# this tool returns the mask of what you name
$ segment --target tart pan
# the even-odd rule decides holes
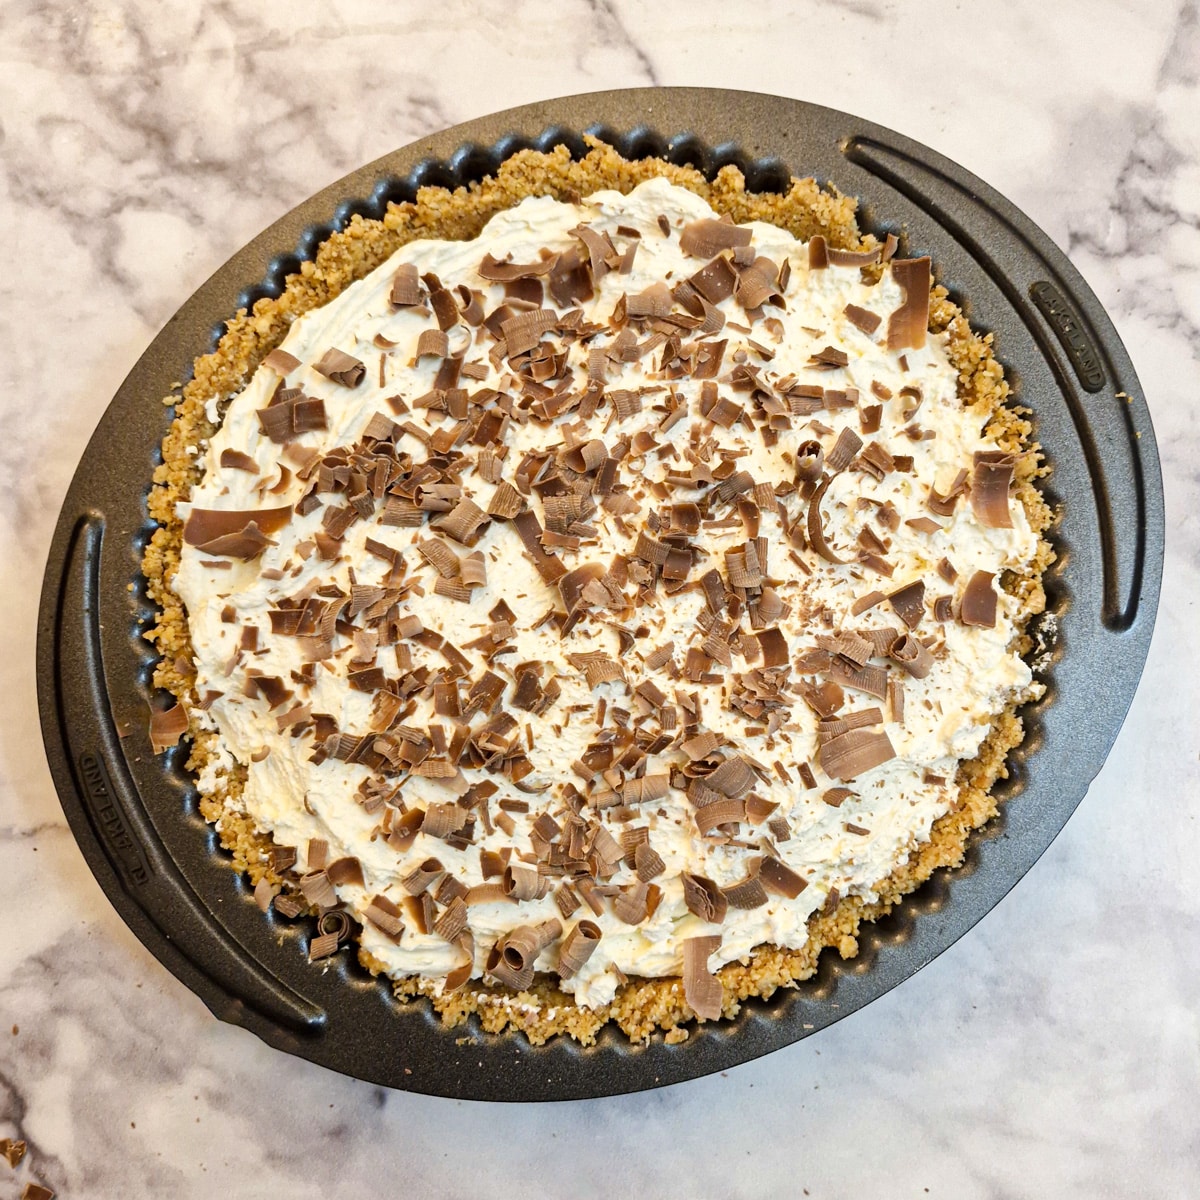
[[[51,547],[41,600],[37,651],[40,716],[49,764],[69,824],[101,888],[146,947],[220,1018],[247,1028],[275,1047],[364,1080],[427,1094],[486,1100],[556,1100],[617,1094],[669,1084],[729,1068],[806,1037],[892,989],[950,946],[1001,900],[1055,838],[1102,765],[1133,698],[1148,649],[1160,587],[1164,540],[1163,485],[1149,413],[1129,358],[1096,297],[1052,241],[1010,203],[964,169],[905,137],[838,111],[766,95],[710,89],[639,89],[582,95],[509,110],[435,134],[369,164],[298,206],[241,250],[186,302],[141,357],[101,418],[66,497]],[[138,565],[153,527],[144,504],[171,412],[160,401],[216,343],[226,317],[283,288],[285,277],[355,213],[379,218],[390,201],[412,200],[419,185],[456,186],[480,179],[521,147],[584,149],[583,132],[595,133],[630,159],[654,155],[713,174],[728,162],[743,169],[750,190],[783,190],[790,175],[814,176],[858,197],[863,230],[898,234],[903,255],[932,254],[936,274],[978,329],[989,332],[1052,468],[1046,493],[1060,514],[1051,536],[1059,559],[1046,577],[1049,611],[1033,627],[1045,697],[1024,712],[1029,736],[1010,757],[1001,816],[973,838],[965,865],[936,875],[861,935],[859,958],[843,964],[827,951],[815,978],[768,1001],[749,1001],[734,1021],[697,1027],[682,1044],[632,1045],[610,1024],[590,1049],[560,1038],[534,1048],[520,1034],[487,1035],[474,1023],[448,1031],[424,1001],[401,1003],[357,965],[352,946],[315,965],[306,959],[310,923],[263,915],[198,810],[182,747],[153,756],[147,732],[153,655],[140,633],[154,620]]]

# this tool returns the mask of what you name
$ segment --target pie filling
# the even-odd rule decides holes
[[[892,244],[852,254],[759,222],[735,226],[687,189],[653,178],[626,194],[603,190],[575,204],[535,196],[495,215],[474,241],[414,240],[335,299],[299,318],[240,393],[208,414],[220,426],[200,453],[203,478],[177,510],[186,523],[174,589],[185,603],[195,666],[195,721],[218,735],[200,774],[201,793],[218,795],[245,772],[235,805],[276,843],[275,866],[292,868],[307,903],[353,914],[367,955],[396,979],[421,977],[449,990],[480,980],[520,993],[543,971],[586,1009],[606,1005],[627,978],[682,977],[688,1005],[701,1017],[721,1015],[716,969],[762,945],[804,947],[810,918],[852,895],[868,900],[956,802],[958,765],[977,755],[994,719],[1028,691],[1032,674],[1015,649],[1022,605],[997,585],[1005,570],[1029,571],[1040,542],[1011,490],[1016,459],[984,434],[991,412],[963,405],[945,334],[929,334],[929,260],[891,258]]]

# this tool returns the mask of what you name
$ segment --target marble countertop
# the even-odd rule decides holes
[[[6,562],[0,644],[0,1135],[26,1140],[29,1155],[15,1174],[0,1161],[0,1200],[37,1178],[64,1197],[174,1197],[482,1194],[500,1180],[530,1197],[562,1194],[571,1168],[576,1195],[996,1197],[1187,1196],[1200,1176],[1200,986],[1199,746],[1200,442],[1196,429],[1200,312],[1200,11],[1195,0],[964,2],[921,11],[886,0],[645,5],[629,0],[444,0],[439,6],[295,0],[278,26],[260,4],[10,0],[0,8],[0,189],[7,283],[0,296],[0,560]],[[1159,624],[1141,689],[1109,762],[1053,848],[989,917],[932,965],[875,1004],[805,1042],[722,1075],[652,1093],[555,1107],[477,1105],[385,1091],[286,1056],[216,1019],[147,953],[110,908],[67,829],[44,761],[36,717],[33,636],[41,573],[59,504],[95,422],[131,365],[180,302],[245,241],[310,193],[398,145],[461,120],[536,99],[617,86],[715,83],[828,103],[897,129],[964,164],[1017,203],[1065,249],[1111,313],[1149,396],[1165,472],[1169,538]],[[546,1149],[535,1165],[527,1146],[535,1130]]]

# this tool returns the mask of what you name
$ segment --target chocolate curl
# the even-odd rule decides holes
[[[855,729],[838,736],[823,744],[818,751],[818,759],[822,768],[828,776],[845,782],[895,757],[895,751],[886,733],[863,729]]]
[[[973,573],[963,593],[960,610],[960,620],[964,625],[990,628],[995,626],[997,611],[997,594],[992,585],[994,577],[993,573],[980,570]]]
[[[428,858],[403,877],[401,884],[410,895],[420,895],[429,889],[444,873],[445,869],[442,863],[436,858]]]
[[[356,387],[362,380],[365,374],[365,364],[360,360],[336,348],[330,348],[314,366],[314,370],[335,382],[351,388]]]
[[[795,476],[798,482],[814,482],[821,477],[824,467],[824,452],[821,443],[815,440],[809,440],[802,443],[798,448],[796,453]]]
[[[847,561],[838,557],[829,546],[824,533],[820,504],[832,480],[827,478],[815,491],[809,501],[806,520],[806,528],[809,542],[822,558],[834,565],[845,565]]]
[[[924,644],[910,633],[906,633],[896,638],[888,652],[890,658],[898,664],[913,678],[924,678],[933,666],[933,657]]]
[[[705,218],[686,223],[680,235],[680,248],[684,254],[699,258],[710,259],[724,250],[750,245],[753,232],[748,228],[709,218]]]
[[[470,979],[474,969],[474,954],[475,944],[473,934],[469,927],[462,929],[455,939],[455,944],[464,957],[464,961],[454,968],[447,976],[445,983],[445,991],[452,993],[462,988]]]
[[[266,367],[282,377],[297,369],[300,365],[300,360],[293,355],[277,347],[269,353],[262,361],[261,365]]]
[[[557,972],[561,980],[572,978],[585,964],[594,952],[602,936],[601,928],[593,921],[585,919],[578,922],[571,930],[561,944]]]
[[[890,265],[894,279],[904,292],[904,303],[890,315],[888,322],[887,343],[889,350],[919,349],[925,345],[928,324],[931,277],[929,256],[904,260],[894,259]]]
[[[503,887],[505,895],[516,902],[535,899],[540,892],[542,880],[537,871],[522,867],[511,865],[505,868],[503,879]]]
[[[556,918],[551,918],[535,926],[529,925],[519,926],[496,942],[489,954],[485,971],[504,985],[518,991],[526,990],[532,981],[536,959],[545,948],[561,935],[563,924]]]
[[[153,753],[158,754],[178,743],[179,739],[188,729],[188,715],[182,705],[178,704],[167,710],[152,710],[149,731]]]
[[[419,303],[421,298],[419,275],[416,265],[412,263],[402,263],[393,278],[389,299],[392,306],[397,307],[413,306]]]
[[[743,910],[749,910],[759,907],[768,902],[767,891],[758,877],[759,862],[755,861],[750,864],[746,877],[737,883],[724,887],[722,890],[730,907]]]
[[[683,975],[685,999],[698,1018],[705,1020],[718,1020],[722,1014],[723,1000],[723,990],[720,983],[708,968],[708,959],[720,948],[721,938],[718,934],[686,939],[683,943]]]
[[[974,469],[971,483],[970,498],[973,512],[982,525],[992,528],[1013,528],[1009,504],[1009,489],[1012,482],[1016,457],[998,452],[977,452],[974,457]]]

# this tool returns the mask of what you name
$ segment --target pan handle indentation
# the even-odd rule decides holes
[[[872,137],[849,137],[841,146],[847,159],[905,196],[946,230],[989,276],[1023,322],[1055,379],[1079,438],[1091,482],[1099,529],[1103,577],[1100,619],[1103,626],[1116,634],[1130,628],[1138,615],[1147,549],[1147,497],[1142,458],[1128,391],[1136,391],[1136,382],[1122,380],[1096,331],[1072,295],[1072,286],[1043,254],[1025,230],[993,204],[933,164]],[[1002,252],[1015,242],[1033,274],[1023,280]],[[995,245],[985,245],[977,230],[995,229]],[[966,209],[972,213],[969,223],[954,214]]]
[[[100,621],[100,571],[105,522],[102,514],[92,511],[80,516],[68,541],[55,614],[53,656],[59,729],[80,812],[86,821],[86,829],[73,820],[78,837],[86,833],[114,870],[126,897],[166,942],[232,999],[226,1011],[215,1014],[229,1020],[240,1005],[248,1006],[279,1026],[297,1033],[316,1034],[324,1024],[325,1013],[268,973],[229,934],[216,915],[203,904],[159,840],[128,767],[111,714],[103,664]],[[70,664],[81,670],[70,673]]]

